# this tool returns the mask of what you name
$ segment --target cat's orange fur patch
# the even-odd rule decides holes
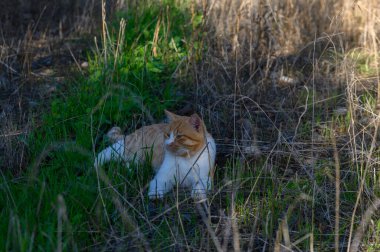
[[[169,123],[153,124],[154,125],[145,126],[126,136],[125,135],[124,142],[125,154],[136,155],[142,162],[146,161],[147,154],[152,153],[152,165],[157,171],[163,160],[165,152],[165,140],[172,132],[174,136],[174,141],[171,145],[167,146],[168,150],[175,154],[179,149],[186,149],[186,152],[178,153],[176,154],[183,157],[187,156],[191,156],[200,151],[200,150],[205,144],[205,135],[207,132],[204,124],[198,115],[195,114],[189,117],[177,115],[166,110],[165,112],[170,121]],[[120,138],[120,136],[116,136],[115,138]]]

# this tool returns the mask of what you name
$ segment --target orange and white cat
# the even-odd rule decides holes
[[[207,191],[210,189],[211,183],[210,173],[214,167],[216,151],[215,141],[207,131],[204,123],[200,117],[196,114],[191,115],[190,117],[177,115],[165,110],[169,123],[154,124],[149,126],[142,127],[131,134],[126,136],[122,135],[120,128],[116,127],[112,128],[107,134],[110,140],[114,142],[111,146],[103,150],[98,154],[94,165],[97,167],[111,160],[131,162],[129,161],[145,162],[147,158],[148,154],[152,153],[151,163],[156,173],[152,181],[150,182],[148,195],[150,199],[154,199],[161,198],[176,185],[191,188],[191,194],[194,199],[205,199]]]

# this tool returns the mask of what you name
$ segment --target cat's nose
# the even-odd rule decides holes
[[[175,143],[173,142],[169,143],[168,142],[167,147],[170,149],[174,149],[175,147]]]

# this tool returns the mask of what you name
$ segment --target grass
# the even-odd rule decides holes
[[[115,19],[104,21],[101,37],[95,39],[93,49],[87,52],[88,67],[72,71],[72,80],[65,83],[49,101],[49,111],[44,111],[25,141],[31,158],[27,168],[16,176],[7,170],[1,170],[0,189],[0,249],[7,251],[141,250],[199,250],[223,250],[280,251],[284,246],[294,251],[345,251],[360,236],[361,248],[374,251],[379,247],[379,219],[375,207],[380,196],[378,161],[380,154],[377,137],[378,103],[378,54],[372,42],[358,46],[360,27],[366,27],[368,34],[376,19],[364,21],[354,9],[341,9],[319,2],[306,8],[303,1],[283,6],[272,2],[272,9],[258,1],[236,1],[227,9],[222,1],[199,6],[195,2],[165,1],[159,4],[147,1],[137,7],[131,3],[129,12],[116,12]],[[92,166],[94,155],[108,144],[102,136],[113,126],[118,125],[129,133],[142,126],[161,121],[164,109],[178,110],[182,105],[191,103],[201,115],[217,143],[218,153],[212,191],[206,206],[193,203],[187,191],[176,189],[160,202],[149,202],[146,190],[153,173],[149,164],[131,165],[127,170],[123,163],[111,163],[97,173]],[[356,21],[355,26],[348,26],[347,15]],[[257,12],[244,12],[248,3]],[[258,22],[255,16],[265,17],[264,22]],[[350,48],[341,45],[349,40]],[[339,31],[347,32],[346,38]],[[361,231],[362,224],[368,228]]]
[[[29,170],[14,181],[9,173],[3,176],[2,187],[5,193],[1,195],[2,214],[0,247],[6,250],[22,251],[30,249],[45,250],[71,250],[94,246],[100,246],[111,237],[117,237],[126,232],[118,216],[114,211],[112,202],[113,192],[106,189],[97,188],[96,174],[92,166],[93,152],[105,146],[102,137],[111,126],[119,125],[131,132],[142,125],[155,122],[156,118],[162,118],[164,109],[171,109],[181,98],[171,76],[186,56],[186,46],[181,38],[187,36],[186,26],[189,21],[181,11],[171,4],[170,9],[170,17],[162,13],[164,6],[157,6],[145,9],[141,16],[134,16],[130,13],[119,14],[127,18],[127,26],[121,27],[119,33],[110,31],[107,40],[107,51],[88,52],[88,69],[82,74],[76,73],[75,82],[65,84],[64,89],[59,91],[64,95],[59,95],[51,101],[50,111],[44,114],[39,125],[27,140],[30,154],[33,159]],[[124,197],[137,197],[141,188],[147,184],[152,172],[146,167],[131,168],[131,172],[120,164],[107,169],[107,175],[112,178],[113,189],[125,190]],[[160,39],[152,43],[152,35],[157,27],[162,28],[159,32]],[[102,209],[97,193],[104,193],[105,203]],[[178,20],[169,31],[167,26],[171,19]],[[123,181],[134,181],[127,188]],[[110,27],[118,31],[118,24]],[[166,19],[157,26],[161,18]],[[101,55],[107,55],[106,62]]]

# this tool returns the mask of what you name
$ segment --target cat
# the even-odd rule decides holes
[[[134,160],[141,163],[147,161],[147,157],[152,153],[151,164],[156,173],[154,178],[150,181],[148,196],[151,199],[160,199],[176,185],[183,187],[191,188],[191,197],[197,200],[205,200],[211,185],[210,173],[214,167],[216,151],[215,141],[207,131],[204,123],[200,117],[196,114],[189,116],[180,116],[166,110],[164,110],[169,122],[145,126],[137,130],[133,133],[125,136],[121,133],[121,129],[117,127],[112,128],[107,134],[108,138],[114,143],[111,146],[103,150],[97,155],[94,165],[96,168],[112,160],[129,162]]]

